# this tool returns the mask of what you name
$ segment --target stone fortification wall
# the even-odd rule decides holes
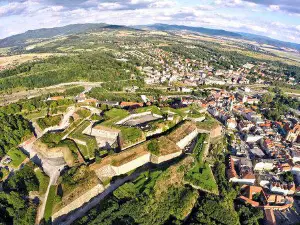
[[[191,143],[191,142],[198,134],[198,130],[196,129],[188,135],[186,136],[178,142],[176,143],[179,148],[184,149],[187,145]]]
[[[52,216],[53,221],[57,218],[63,215],[65,215],[74,210],[80,207],[84,204],[88,202],[93,198],[100,194],[101,193],[105,190],[103,185],[99,184],[98,184],[84,194],[79,197],[75,200],[69,204],[52,215]]]
[[[146,132],[146,137],[148,137],[158,134],[162,133],[164,131],[163,128],[159,128],[153,131],[150,131]]]
[[[152,154],[151,157],[151,162],[155,164],[159,164],[164,162],[175,158],[181,155],[182,153],[182,151],[180,151],[170,154],[162,156],[157,156]]]
[[[116,175],[119,175],[124,174],[150,162],[150,158],[151,154],[149,153],[146,154],[129,162],[119,166],[111,166],[113,170],[114,170]]]

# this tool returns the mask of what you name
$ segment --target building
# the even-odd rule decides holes
[[[237,123],[235,118],[230,118],[226,120],[226,124],[227,128],[231,129],[235,129],[237,127]]]
[[[274,169],[275,167],[275,161],[272,159],[263,159],[261,160],[260,160],[255,164],[254,171],[270,171]]]
[[[234,182],[235,183],[253,185],[255,182],[255,177],[252,171],[252,164],[250,160],[245,157],[236,157],[230,156],[227,171],[227,175],[229,179],[230,182]],[[237,171],[236,169],[237,167]]]
[[[289,130],[286,136],[286,141],[291,142],[296,142],[297,139],[300,135],[300,125],[299,123],[295,125],[294,128]]]
[[[245,136],[245,141],[249,143],[253,143],[258,141],[264,137],[260,135],[256,135],[248,134]]]

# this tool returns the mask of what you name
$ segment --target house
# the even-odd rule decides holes
[[[261,149],[256,146],[255,147],[250,149],[249,151],[251,158],[262,158],[266,155],[264,153]]]
[[[299,123],[295,125],[294,128],[289,130],[286,136],[286,141],[291,142],[296,142],[297,139],[300,135],[300,125]]]
[[[254,171],[270,171],[274,169],[275,167],[275,160],[271,159],[262,159],[260,160],[255,164]]]
[[[240,121],[238,125],[238,129],[242,132],[248,132],[253,126],[254,128],[254,124],[252,122],[244,120],[243,120],[241,121]]]
[[[300,148],[292,148],[294,149],[290,149],[293,162],[293,163],[300,162]]]
[[[227,128],[231,129],[235,129],[237,127],[237,123],[235,118],[233,117],[231,118],[230,118],[226,120],[226,124]]]
[[[253,185],[255,182],[255,177],[252,171],[252,164],[250,160],[245,157],[236,157],[230,156],[229,158],[229,162],[227,172],[227,176],[229,177],[229,181],[241,184],[248,184]],[[238,170],[235,169],[237,168]]]
[[[55,96],[51,97],[49,97],[48,96],[47,101],[54,101],[63,100],[64,98],[64,96]]]
[[[143,103],[133,102],[121,102],[120,105],[122,108],[136,108],[143,107]]]
[[[99,105],[106,105],[114,107],[115,106],[119,106],[119,102],[115,101],[111,101],[105,100],[107,101],[99,101]]]
[[[258,141],[264,137],[260,135],[258,135],[246,134],[245,139],[246,142],[249,143],[253,143]]]
[[[274,181],[270,183],[270,191],[274,193],[278,193],[286,196],[287,195],[293,195],[295,192],[296,188],[294,182],[289,183],[285,183],[280,181]]]

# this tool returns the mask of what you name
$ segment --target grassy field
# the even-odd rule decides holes
[[[11,166],[15,168],[18,168],[21,164],[26,158],[27,156],[20,150],[16,148],[14,148],[10,149],[7,153],[7,155],[13,160],[8,164]]]
[[[300,94],[300,89],[296,89],[286,88],[282,87],[281,89],[286,93],[289,93]]]
[[[99,181],[94,171],[91,171],[88,166],[82,165],[81,166],[73,167],[64,174],[59,178],[59,183],[61,184],[63,196],[62,197],[62,201],[56,203],[54,207],[54,212],[55,212],[69,204],[92,188],[96,186],[99,182]]]
[[[42,130],[46,129],[46,128],[59,125],[60,121],[61,123],[62,115],[57,115],[55,116],[50,116],[42,118],[39,118],[37,121],[37,123]]]
[[[0,181],[2,181],[7,175],[8,177],[9,171],[5,168],[1,168],[0,171]]]
[[[86,159],[87,160],[91,158],[89,154],[89,152],[87,146],[78,144],[77,145],[79,149],[79,150],[83,156],[85,160]]]
[[[39,193],[42,195],[46,193],[48,185],[49,185],[50,178],[40,169],[38,167],[35,171],[37,177],[39,181]]]
[[[108,110],[110,111],[105,112],[105,119],[106,119],[102,124],[102,125],[107,126],[113,126],[115,123],[129,115],[129,112],[127,111],[126,110],[113,108],[114,109]]]
[[[57,187],[56,185],[52,185],[50,188],[47,201],[46,204],[44,216],[45,220],[48,221],[51,219],[53,208],[55,200],[56,195]]]
[[[206,139],[207,135],[203,134],[199,135],[195,148],[194,146],[193,155],[195,160],[193,166],[184,177],[185,181],[186,181],[195,187],[197,187],[202,190],[217,194],[218,192],[218,187],[215,180],[212,172],[210,167],[208,163],[204,161],[203,156],[204,152],[203,150],[207,147],[205,143],[204,143]]]
[[[19,64],[34,60],[48,58],[48,57],[54,55],[51,53],[38,53],[36,54],[25,54],[10,56],[1,57],[0,60],[0,65],[3,66],[10,66],[19,65]]]
[[[211,130],[215,128],[220,125],[218,121],[213,118],[208,114],[205,114],[205,120],[201,122],[197,122],[197,128],[207,130]]]
[[[22,113],[22,114],[26,119],[30,120],[41,117],[45,117],[47,115],[47,111],[49,110],[46,109],[41,109],[41,110],[36,112]]]
[[[137,113],[141,113],[150,111],[155,114],[160,115],[162,115],[162,113],[160,109],[156,106],[148,106],[150,107],[145,107],[139,108],[134,111]]]
[[[121,131],[121,143],[122,147],[126,147],[131,145],[135,143],[140,141],[145,140],[145,136],[143,132],[139,128],[131,127],[120,127]]]
[[[90,124],[90,122],[88,121],[84,121],[81,125],[70,134],[70,138],[77,139],[85,142],[88,145],[83,147],[82,145],[78,146],[79,148],[79,149],[84,157],[84,158],[88,158],[90,159],[94,158],[94,153],[97,148],[98,150],[98,146],[95,137],[90,136],[82,133]]]

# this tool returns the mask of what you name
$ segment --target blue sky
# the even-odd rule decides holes
[[[45,28],[77,23],[98,23],[103,22],[112,24],[129,25],[135,25],[159,23],[174,24],[193,26],[198,26],[253,33],[271,37],[276,39],[293,42],[300,43],[300,0],[0,0],[0,38],[23,32],[30,29]]]

